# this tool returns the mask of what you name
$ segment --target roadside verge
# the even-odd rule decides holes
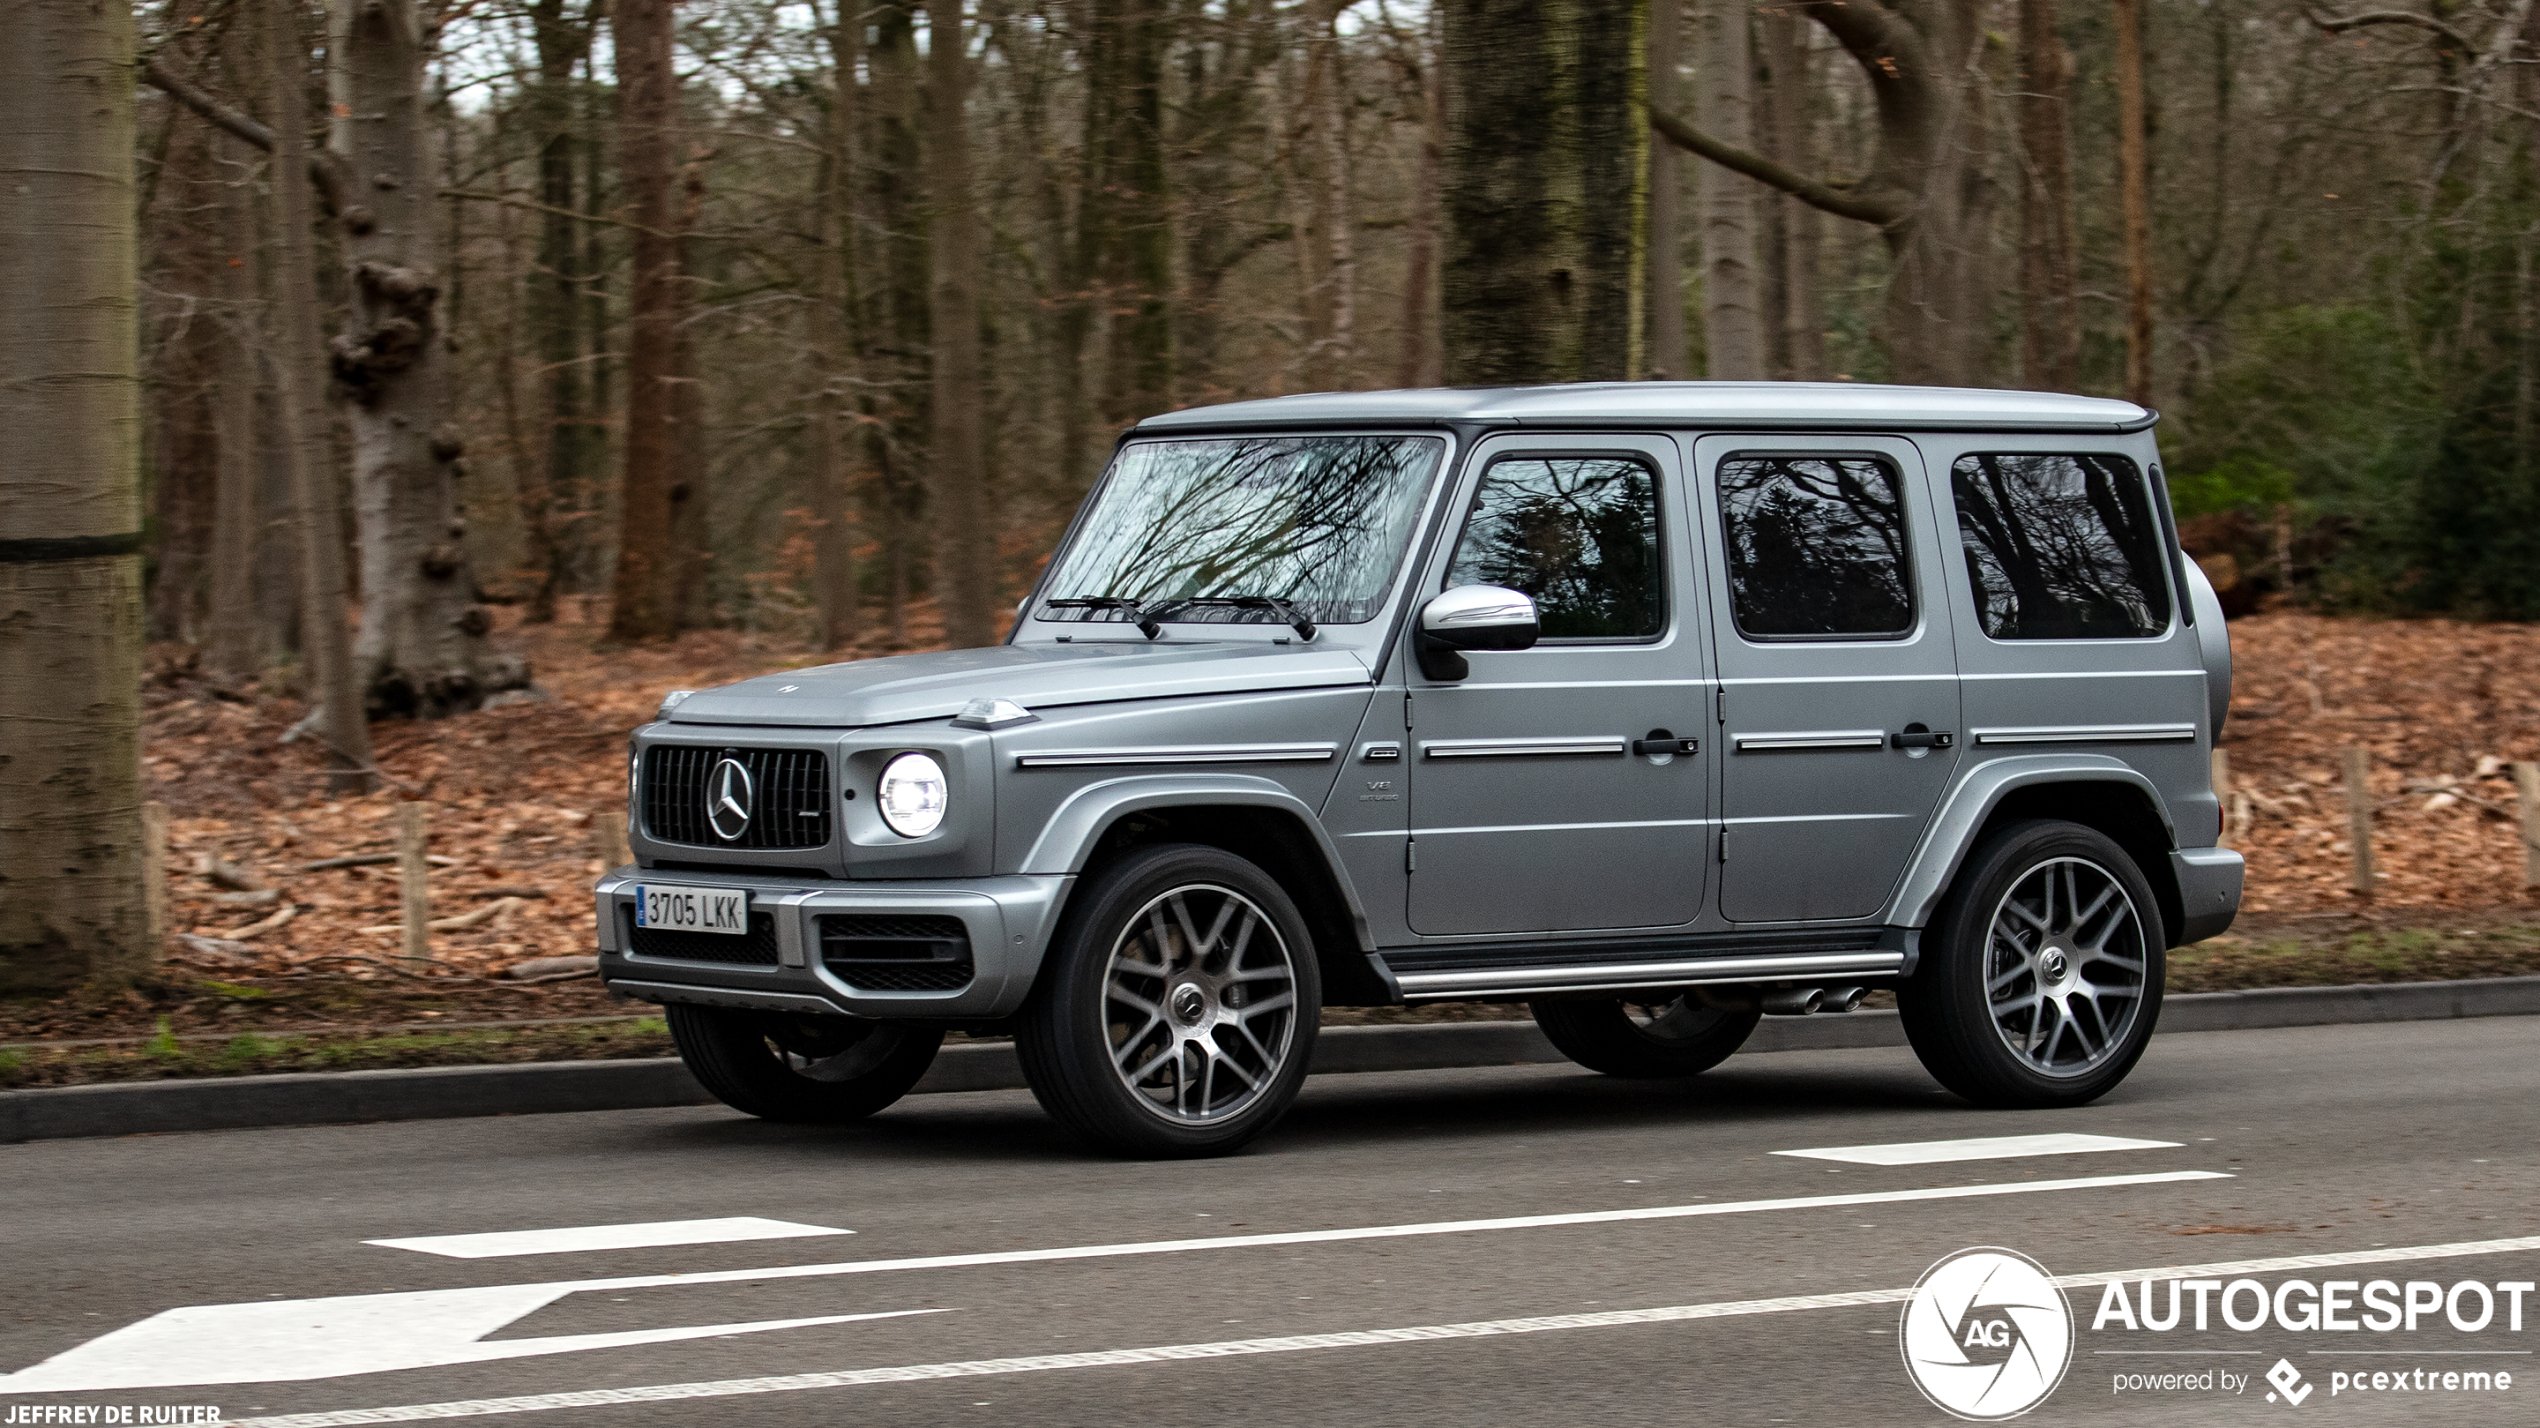
[[[224,1129],[683,1106],[711,1101],[676,1058],[560,1062],[275,1075],[0,1091],[0,1142]],[[2169,1034],[2297,1026],[2540,1014],[2540,975],[2493,979],[2205,993],[2167,997],[2159,1032]],[[1320,1035],[1313,1069],[1317,1074],[1457,1068],[1562,1061],[1533,1022],[1449,1023],[1326,1028]],[[1766,1019],[1741,1053],[1900,1046],[1906,1041],[1896,1012]],[[1024,1083],[1010,1043],[994,1042],[948,1046],[915,1091],[919,1094],[1020,1088]]]

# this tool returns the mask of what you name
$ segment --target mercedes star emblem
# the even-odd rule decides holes
[[[727,842],[737,841],[747,832],[754,806],[754,785],[748,769],[737,759],[726,756],[715,766],[709,778],[706,793],[706,814],[709,825],[718,838]]]

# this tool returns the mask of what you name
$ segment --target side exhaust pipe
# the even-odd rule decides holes
[[[1866,988],[1859,986],[1829,988],[1815,987],[1781,986],[1766,989],[1761,998],[1761,1009],[1766,1015],[1787,1016],[1846,1013],[1853,1011],[1866,994]]]

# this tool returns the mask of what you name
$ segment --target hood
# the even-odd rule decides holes
[[[1357,652],[1342,647],[1274,644],[1262,641],[1140,644],[1106,643],[1013,645],[879,658],[765,675],[693,695],[673,709],[670,723],[853,728],[951,717],[973,698],[1006,698],[1033,709],[1102,702],[1354,685],[1368,682],[1372,673]]]

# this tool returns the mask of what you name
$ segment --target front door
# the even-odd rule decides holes
[[[1912,443],[1890,438],[1707,436],[1695,441],[1720,682],[1722,913],[1733,922],[1766,923],[1860,919],[1876,913],[1895,886],[1951,778],[1962,742],[1957,671],[1933,508],[1920,457]]]
[[[1685,599],[1692,563],[1675,493],[1680,467],[1673,444],[1661,439],[1541,435],[1495,439],[1478,448],[1458,497],[1462,513],[1421,588],[1421,599],[1454,585],[1491,584],[1522,590],[1536,601],[1543,638],[1533,650],[1469,654],[1470,676],[1456,683],[1426,680],[1404,649],[1411,706],[1407,745],[1412,820],[1408,912],[1414,932],[1442,936],[1669,927],[1691,922],[1700,911],[1704,880],[1705,756],[1660,751],[1647,740],[1703,736],[1710,689],[1701,666],[1698,614]]]

